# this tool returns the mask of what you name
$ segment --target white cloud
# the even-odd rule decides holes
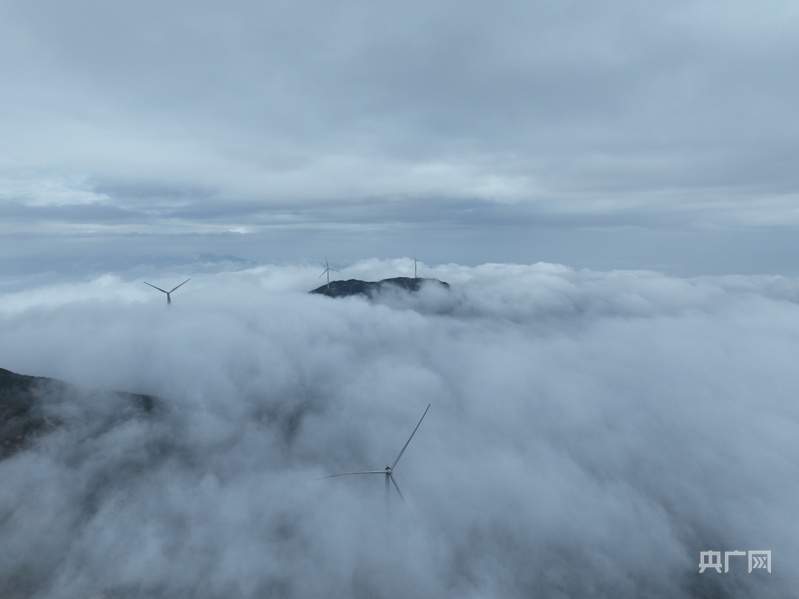
[[[92,185],[85,177],[63,176],[54,176],[50,174],[16,173],[10,177],[0,182],[0,199],[10,199],[21,203],[25,205],[37,207],[87,205],[108,203],[109,197],[92,189]]]
[[[62,402],[53,397],[47,411],[65,421],[62,430],[42,439],[36,448],[1,462],[0,515],[3,576],[33,586],[33,596],[365,597],[528,596],[789,597],[799,581],[789,565],[797,550],[794,514],[798,414],[794,397],[798,376],[792,362],[799,340],[799,282],[793,279],[748,277],[677,279],[650,272],[579,271],[552,264],[463,266],[426,266],[426,276],[438,276],[454,285],[447,311],[435,294],[402,304],[398,297],[375,303],[310,296],[304,292],[318,283],[316,265],[268,267],[198,277],[177,292],[171,309],[144,285],[108,278],[72,288],[38,289],[24,310],[21,296],[0,296],[0,366],[27,373],[60,377],[87,387],[152,392],[165,399],[161,409],[147,417],[101,394],[82,393]],[[380,468],[396,454],[428,402],[433,406],[395,472],[407,500],[384,519],[381,479],[312,479],[342,470]],[[697,574],[700,550],[765,549],[774,551],[774,571],[749,573],[737,562],[728,575]],[[341,276],[387,276],[408,263],[371,260],[346,268]]]

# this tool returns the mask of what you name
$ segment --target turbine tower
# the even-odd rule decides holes
[[[330,280],[330,274],[328,274],[332,271],[336,272],[340,272],[339,270],[335,269],[329,267],[328,261],[326,255],[325,256],[325,262],[326,268],[320,276],[320,278],[326,274],[327,276],[327,284],[326,293],[329,292]]]
[[[414,260],[414,279],[416,279],[418,278],[417,271],[417,260],[415,254],[416,253],[413,254]]]
[[[383,474],[385,478],[386,507],[388,507],[390,500],[390,484],[393,484],[402,501],[404,502],[404,498],[396,481],[393,472],[406,449],[416,432],[430,407],[429,403],[419,421],[408,439],[391,466],[387,465],[384,470],[362,471],[337,474],[322,477],[318,480],[329,478],[354,475],[375,474]]]
[[[167,302],[168,306],[171,306],[171,293],[173,292],[183,285],[192,279],[190,278],[180,284],[169,291],[167,291],[149,283],[144,280],[144,283],[166,294],[167,298]]]

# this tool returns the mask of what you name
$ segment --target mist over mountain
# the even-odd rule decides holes
[[[55,415],[58,411],[52,403],[53,399],[70,407],[66,409],[73,409],[86,392],[54,379],[22,375],[0,368],[0,460],[31,447],[44,435],[50,434],[59,428],[64,422]],[[91,399],[110,407],[108,412],[118,418],[143,413],[151,413],[155,407],[156,399],[150,396],[120,392],[100,392],[103,397]],[[112,425],[97,422],[97,413],[93,412],[86,416],[95,421],[95,425],[106,426]]]
[[[717,598],[792,597],[799,586],[796,503],[799,498],[799,373],[794,364],[799,346],[799,280],[780,277],[675,278],[648,271],[588,271],[541,263],[425,266],[425,276],[449,282],[449,290],[428,285],[375,303],[359,296],[334,300],[308,293],[322,269],[314,263],[215,272],[166,270],[146,280],[168,289],[190,276],[167,308],[161,293],[116,275],[0,294],[0,368],[64,382],[16,388],[43,426],[0,462],[0,596],[13,598],[500,597]],[[428,403],[433,404],[395,471],[406,502],[394,501],[387,514],[380,477],[316,478],[340,472],[381,469],[395,458]],[[731,557],[729,573],[699,572],[700,551],[772,550],[772,572],[747,570],[747,557]],[[370,259],[342,268],[342,279],[379,280],[395,276],[407,262]]]
[[[799,176],[798,3],[703,0],[590,2],[449,0],[257,2],[57,1],[0,1],[0,477],[0,599],[478,599],[796,599],[799,582],[799,368]],[[385,473],[428,404],[430,408],[393,474],[406,499],[385,508],[381,476],[321,478],[350,471]]]

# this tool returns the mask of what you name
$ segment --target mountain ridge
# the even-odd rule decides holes
[[[410,293],[416,293],[425,285],[437,285],[448,290],[451,286],[446,282],[433,278],[396,277],[374,281],[365,281],[357,279],[339,280],[331,281],[309,292],[313,294],[319,294],[334,298],[361,295],[370,299],[382,292],[392,289],[403,290]]]

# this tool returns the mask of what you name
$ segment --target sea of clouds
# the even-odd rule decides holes
[[[0,293],[0,366],[19,373],[59,378],[77,386],[73,394],[44,394],[45,413],[62,425],[28,449],[0,462],[0,585],[9,598],[350,598],[605,597],[617,599],[792,597],[799,585],[799,402],[799,280],[776,277],[673,278],[646,271],[598,272],[541,264],[424,267],[422,274],[450,282],[450,291],[427,285],[418,295],[387,294],[371,302],[362,298],[333,299],[305,293],[321,283],[317,265],[270,265],[228,272],[167,271],[145,280],[167,290],[191,275],[168,309],[163,295],[136,279],[114,275]],[[394,495],[387,509],[382,476],[318,478],[339,472],[379,469],[393,462],[428,404],[433,404],[394,472],[406,502]],[[700,551],[772,551],[772,572],[747,569],[747,556],[732,555],[728,573],[699,572]],[[343,268],[342,277],[374,280],[413,272],[408,260],[373,260]],[[104,392],[108,389],[152,394],[161,399],[150,414]]]

